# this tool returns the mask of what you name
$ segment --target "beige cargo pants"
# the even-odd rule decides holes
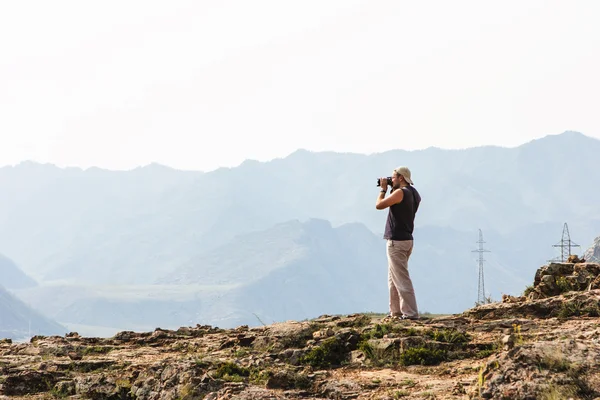
[[[412,240],[401,241],[391,240],[387,240],[388,274],[389,297],[390,303],[389,302],[390,315],[395,316],[418,317],[418,311],[416,299],[413,286],[408,269],[408,260],[412,252],[413,244]]]

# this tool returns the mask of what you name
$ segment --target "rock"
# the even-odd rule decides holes
[[[53,393],[58,396],[69,396],[74,395],[76,394],[76,390],[75,383],[72,381],[59,381],[61,382],[57,382],[53,389]]]
[[[232,339],[227,339],[219,346],[219,350],[221,350],[229,348],[234,347],[236,343],[236,340]]]
[[[510,335],[506,335],[501,339],[501,343],[503,344],[504,351],[509,350],[513,347],[514,347],[515,341],[515,336],[512,334],[508,334]]]
[[[585,259],[581,259],[576,255],[569,255],[567,262],[570,263],[584,263],[585,261]]]
[[[330,337],[334,335],[334,333],[333,329],[329,327],[329,328],[324,329],[314,332],[313,335],[312,335],[315,340],[318,340]]]
[[[285,360],[289,363],[293,365],[296,365],[301,357],[305,354],[305,350],[303,349],[287,349],[277,355],[277,358]]]
[[[43,371],[33,371],[29,370],[18,372],[13,375],[5,376],[2,385],[2,393],[9,396],[35,394],[45,392],[54,386],[59,375]]]
[[[511,295],[503,294],[502,297],[502,302],[505,303],[514,303],[521,302],[526,300],[526,298],[525,296],[521,296],[517,297]]]
[[[426,342],[426,341],[423,337],[419,336],[414,336],[412,337],[408,337],[400,338],[399,341],[400,345],[400,349],[401,351],[405,351],[411,348],[421,348],[425,346]]]
[[[267,389],[283,389],[304,388],[308,386],[310,382],[310,380],[307,376],[288,371],[277,371],[267,379],[266,386]]]
[[[556,284],[555,276],[553,275],[543,275],[541,279],[540,288],[544,294],[548,296],[552,296],[553,295],[558,294],[558,288]]]
[[[239,334],[236,339],[238,345],[244,347],[248,347],[252,345],[256,338],[255,336],[251,335]]]
[[[314,322],[319,323],[326,323],[341,320],[341,317],[339,316],[333,316],[325,314],[324,314],[315,319]]]
[[[351,351],[357,349],[358,344],[361,338],[360,334],[355,330],[351,328],[341,328],[335,335],[340,341],[344,343],[344,345],[348,351]]]
[[[375,350],[384,352],[389,350],[395,348],[399,347],[399,344],[402,340],[398,338],[388,339],[390,338],[383,338],[381,339],[372,339],[368,340],[368,344]]]
[[[456,382],[452,390],[452,394],[456,396],[468,393],[466,391],[466,390],[461,382]]]
[[[80,360],[83,358],[82,354],[76,351],[69,351],[67,354],[68,357],[72,360]]]
[[[323,386],[321,390],[321,395],[327,398],[340,399],[345,399],[356,398],[362,392],[362,387],[357,383],[353,381],[349,380],[342,380],[336,381],[332,380],[326,382]]]
[[[34,343],[40,340],[46,339],[45,338],[45,336],[41,335],[34,335],[34,336],[30,338],[30,343]]]
[[[351,365],[352,364],[364,365],[366,360],[366,357],[364,352],[360,350],[355,350],[350,352],[350,359],[349,361]]]
[[[113,339],[119,341],[130,341],[139,336],[134,332],[132,331],[122,331],[114,335]]]
[[[547,274],[555,276],[564,276],[569,275],[573,273],[574,266],[572,264],[568,263],[557,263],[553,262],[549,264],[545,270],[545,274]]]

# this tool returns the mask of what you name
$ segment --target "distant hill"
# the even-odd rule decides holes
[[[238,236],[227,244],[194,259],[160,278],[152,286],[124,287],[115,286],[84,290],[71,286],[43,286],[39,289],[18,291],[19,295],[65,324],[114,326],[123,329],[152,329],[157,326],[170,327],[199,323],[230,327],[242,324],[255,325],[262,319],[271,321],[292,318],[305,319],[324,312],[337,313],[358,309],[369,311],[385,309],[387,305],[387,264],[383,241],[361,224],[347,224],[334,229],[328,221],[312,219],[305,222],[294,220],[279,224],[269,229]],[[48,302],[48,298],[54,299],[54,312]]]
[[[228,243],[192,259],[149,285],[95,286],[53,285],[17,292],[44,312],[65,324],[107,326],[121,329],[142,330],[199,323],[227,327],[243,324],[254,326],[261,322],[311,318],[323,314],[349,313],[353,310],[387,312],[387,264],[384,240],[359,223],[347,224],[335,228],[326,220],[310,219],[304,222],[292,220],[265,230],[237,236]],[[477,291],[477,272],[471,251],[456,252],[457,248],[475,249],[477,236],[443,228],[424,227],[418,232],[415,250],[409,264],[421,312],[443,310],[459,312],[473,305]],[[534,276],[514,268],[512,263],[499,263],[495,245],[486,256],[486,281],[488,286],[513,287],[519,293]],[[535,250],[545,238],[541,238],[515,250],[514,258],[521,260],[539,259]],[[494,243],[507,243],[507,237],[493,237]],[[525,231],[515,241],[521,241],[530,234]],[[420,237],[428,238],[425,244]]]
[[[10,259],[0,253],[0,285],[1,285],[9,289],[19,289],[36,286],[37,282],[27,275]]]
[[[227,306],[220,305],[216,313],[208,308],[203,309],[198,317],[212,321],[220,319],[220,326],[242,323],[256,324],[257,320],[253,314],[272,321],[290,318],[308,318],[321,313],[347,313],[357,310],[371,311],[385,309],[387,305],[387,263],[382,240],[377,237],[362,224],[347,224],[334,229],[328,221],[312,219],[302,223],[296,220],[276,225],[270,229],[241,236],[201,257],[195,258],[156,283],[200,283],[204,285],[237,285],[222,296],[222,300]]]
[[[0,287],[0,338],[20,339],[27,337],[31,332],[31,335],[63,335],[69,331],[66,328],[55,322],[45,317],[38,312],[32,309],[1,286]]]

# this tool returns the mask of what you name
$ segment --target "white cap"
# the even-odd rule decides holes
[[[412,185],[414,184],[412,180],[411,179],[411,173],[408,167],[404,166],[401,166],[397,168],[393,171],[398,175],[399,175],[403,176],[406,182]]]

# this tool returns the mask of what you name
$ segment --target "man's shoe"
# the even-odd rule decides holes
[[[382,322],[389,322],[398,321],[402,319],[402,317],[393,315],[389,314],[391,315],[388,315],[382,319]]]
[[[401,319],[406,320],[417,320],[420,318],[417,316],[410,316],[402,315]]]

